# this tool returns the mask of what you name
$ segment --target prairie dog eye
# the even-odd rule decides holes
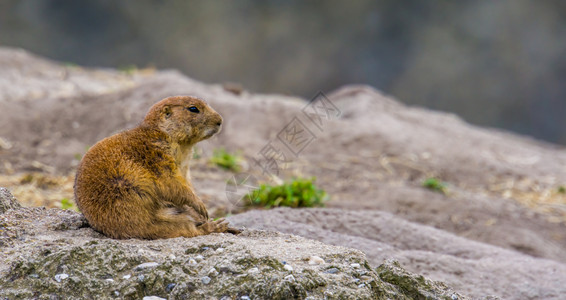
[[[188,108],[189,111],[195,113],[199,113],[199,109],[197,107],[193,106],[192,106]]]

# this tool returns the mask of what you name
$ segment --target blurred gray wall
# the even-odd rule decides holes
[[[320,90],[328,92],[347,83],[367,83],[405,102],[456,113],[475,124],[505,128],[553,142],[566,144],[566,1],[557,0],[531,1],[523,0],[431,1],[367,0],[345,1],[251,1],[69,0],[1,0],[0,5],[0,45],[20,47],[53,59],[88,66],[121,67],[131,65],[178,69],[191,77],[207,82],[238,82],[251,91],[296,94],[309,98]]]

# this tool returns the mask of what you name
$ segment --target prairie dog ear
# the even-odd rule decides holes
[[[170,106],[168,105],[167,105],[163,107],[163,114],[167,120],[172,114],[172,111]]]

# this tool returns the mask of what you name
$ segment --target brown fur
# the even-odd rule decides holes
[[[92,227],[106,235],[115,238],[143,238],[150,239],[180,237],[189,237],[208,234],[212,232],[227,232],[238,233],[236,229],[229,228],[227,222],[223,219],[211,222],[204,204],[195,193],[190,181],[188,162],[192,153],[192,147],[198,142],[214,135],[221,129],[222,117],[202,100],[186,96],[179,96],[164,99],[152,106],[141,124],[135,128],[104,139],[93,146],[84,156],[78,168],[75,183],[75,199],[80,209]],[[198,113],[187,110],[193,106],[199,109]]]

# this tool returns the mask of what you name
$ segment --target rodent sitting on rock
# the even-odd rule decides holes
[[[192,147],[198,142],[211,137],[220,131],[223,118],[201,99],[187,96],[178,96],[164,99],[152,106],[142,122],[138,127],[117,134],[102,140],[89,149],[82,159],[78,167],[74,189],[76,202],[80,210],[93,228],[112,238],[138,238],[151,239],[181,237],[192,237],[217,232],[239,233],[238,229],[230,228],[224,219],[210,220],[204,204],[195,193],[188,176],[189,168],[188,163],[192,154]]]

